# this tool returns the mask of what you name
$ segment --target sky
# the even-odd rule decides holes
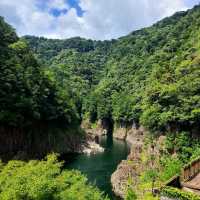
[[[60,39],[78,36],[91,39],[102,40],[116,38],[123,36],[135,30],[152,25],[155,22],[173,14],[178,11],[186,10],[193,7],[194,5],[199,4],[200,0],[0,0],[0,15],[4,17],[6,21],[12,25],[20,36],[25,35],[43,36],[49,38],[60,38]]]

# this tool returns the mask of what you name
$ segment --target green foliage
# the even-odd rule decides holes
[[[128,188],[126,195],[125,200],[137,200],[137,196],[134,191],[130,188]]]
[[[56,83],[58,83],[60,89],[64,91],[69,91],[70,96],[74,101],[78,111],[79,116],[81,117],[87,112],[93,108],[91,102],[89,107],[90,98],[89,94],[94,87],[98,84],[103,74],[104,69],[110,47],[112,43],[107,41],[101,42],[94,41],[78,38],[74,38],[66,40],[48,40],[43,38],[29,37],[25,37],[28,42],[33,49],[36,56],[41,58],[43,63],[46,65],[45,69],[45,73],[49,75]],[[49,48],[55,49],[55,55],[48,54],[48,51],[44,51]],[[35,49],[35,45],[37,45],[37,49]],[[43,44],[39,45],[41,41]],[[47,56],[50,59],[46,59]],[[93,116],[96,114],[90,114]]]
[[[104,197],[102,193],[96,188],[87,183],[87,178],[77,171],[61,170],[62,163],[57,161],[57,158],[55,154],[47,156],[47,160],[38,161],[34,160],[27,163],[20,161],[9,161],[9,163],[0,168],[0,199],[9,200],[20,200],[24,199],[29,200],[87,200],[104,200],[108,199]]]
[[[15,33],[13,28],[11,26],[4,22],[4,21],[3,17],[0,17],[0,42],[1,40],[0,47],[0,51],[1,53],[5,50],[4,47],[12,43],[17,41],[18,38],[17,37],[16,33]],[[3,58],[3,55],[0,54],[1,58]]]
[[[159,180],[164,183],[164,182],[169,180],[171,178],[177,174],[180,174],[181,168],[182,166],[183,168],[183,166],[182,162],[178,159],[177,158],[173,158],[170,156],[163,156],[160,161],[161,163],[162,170],[159,174]]]
[[[200,200],[200,197],[199,196],[189,192],[185,192],[180,190],[176,188],[169,187],[165,187],[162,191],[162,195],[170,198],[173,198],[181,200]]]
[[[143,177],[143,181],[148,181],[149,183],[149,181],[153,182],[154,180],[154,183],[158,176],[158,171],[155,169],[150,169],[146,171],[145,172],[145,173]]]
[[[136,123],[138,118],[139,118],[141,110],[137,103],[138,103],[138,98],[132,95],[128,95],[127,93],[123,93],[119,94],[120,93],[114,93],[112,96],[112,106],[113,110],[112,114],[113,118],[115,121],[129,122],[136,121]]]
[[[69,127],[72,124],[78,124],[78,117],[73,100],[70,96],[68,91],[62,92],[57,85],[52,79],[45,75],[41,67],[30,50],[25,40],[18,40],[12,28],[4,22],[2,18],[0,18],[0,29],[2,38],[8,38],[0,40],[0,45],[3,49],[0,60],[0,102],[1,106],[0,115],[0,123],[4,126],[10,126],[23,127],[30,126],[37,121],[45,121],[52,124],[62,123]]]
[[[181,132],[177,134],[168,134],[168,135],[165,142],[165,146],[168,152],[171,153],[176,153],[180,161],[184,163],[187,163],[192,155],[193,155],[195,149],[197,155],[198,150],[197,152],[199,142],[196,138],[196,140],[191,137],[189,133],[183,132]]]
[[[200,154],[200,147],[198,143],[193,150],[192,156],[191,156],[190,160],[194,160],[198,158],[199,158]]]
[[[27,36],[19,41],[13,29],[0,18],[0,69],[1,73],[0,80],[0,122],[4,125],[26,126],[39,121],[47,121],[51,123],[61,123],[67,125],[77,124],[79,119],[87,114],[92,121],[103,118],[111,118],[115,121],[124,123],[137,122],[154,131],[179,129],[177,130],[191,130],[199,127],[200,107],[199,85],[200,77],[200,63],[199,26],[200,8],[197,6],[190,11],[178,13],[171,17],[161,21],[151,27],[139,30],[117,40],[107,41],[95,41],[78,38],[73,38],[65,40],[54,40]],[[40,66],[30,50],[29,45],[36,56],[44,66]]]
[[[66,40],[52,40],[27,36],[26,38],[34,52],[44,63],[51,64],[51,67],[46,67],[47,71],[52,71],[56,79],[65,89],[68,86],[73,89],[73,96],[75,96],[81,116],[88,112],[92,121],[104,118],[111,118],[117,122],[138,122],[153,131],[167,130],[175,128],[179,130],[191,129],[199,126],[200,106],[199,86],[200,76],[200,45],[199,29],[200,7],[197,6],[191,10],[178,13],[157,23],[151,27],[139,30],[117,40],[107,41],[97,41],[85,40],[81,38],[74,38]]]
[[[69,151],[73,148],[71,143],[78,143],[82,140],[83,136],[79,128],[80,122],[80,115],[78,111],[77,101],[74,97],[70,87],[64,89],[60,86],[61,84],[56,81],[53,74],[40,65],[31,51],[25,39],[18,39],[13,29],[1,18],[0,19],[0,94],[0,147],[0,154],[6,156],[15,154],[19,151],[24,151],[27,156],[35,154],[33,155],[43,154],[52,150],[64,151]],[[73,142],[65,143],[65,149],[63,148],[63,144],[56,144],[56,141],[61,141],[61,136],[63,143],[68,138],[73,138]]]
[[[143,125],[152,132],[160,131],[179,132],[199,129],[200,109],[200,41],[199,32],[200,5],[188,11],[177,13],[171,17],[165,19],[148,28],[141,29],[117,40],[105,41],[94,41],[81,38],[73,38],[65,40],[56,40],[27,36],[19,40],[11,27],[0,17],[0,69],[1,73],[0,80],[0,124],[14,126],[29,126],[39,122],[68,126],[77,126],[84,115],[88,116],[92,122],[106,118],[125,125],[134,123]],[[188,159],[191,155],[191,148],[181,143],[176,143],[177,149],[173,148],[182,155],[182,160]],[[36,58],[42,63],[43,67],[39,64]],[[184,142],[184,137],[178,142]],[[29,45],[34,54],[30,51]],[[184,148],[178,147],[182,145]]]
[[[104,42],[99,41],[95,41],[84,39],[85,38],[76,37],[64,40],[54,39],[47,39],[42,37],[28,36],[22,37],[27,40],[30,46],[33,50],[37,57],[40,61],[46,63],[46,62],[51,63],[51,59],[56,56],[63,50],[73,50],[78,53],[85,54],[95,51],[99,49],[102,51],[106,52],[109,48],[112,42],[108,41],[104,41]]]

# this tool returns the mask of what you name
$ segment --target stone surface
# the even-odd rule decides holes
[[[118,196],[122,198],[124,198],[129,178],[135,182],[136,185],[138,175],[142,169],[142,165],[140,165],[141,160],[141,156],[145,131],[143,127],[138,128],[138,129],[133,127],[127,131],[126,140],[131,146],[131,150],[129,156],[128,154],[127,160],[123,160],[118,166],[116,170],[112,175],[111,178],[111,182],[113,190],[114,193]]]
[[[81,126],[81,127],[86,133],[86,138],[85,142],[82,146],[80,153],[93,154],[104,151],[104,148],[99,145],[99,137],[106,134],[106,130],[104,129],[103,129],[101,120],[98,121],[96,127],[92,127],[92,124],[87,120],[83,120]]]
[[[91,155],[89,154],[94,154],[100,152],[104,152],[104,148],[102,147],[98,144],[92,141],[88,141],[90,142],[86,142],[88,143],[84,145],[83,150],[82,152]]]
[[[113,138],[115,138],[121,140],[125,140],[126,138],[127,133],[127,129],[125,128],[115,128],[113,134]]]
[[[98,136],[106,135],[107,131],[107,130],[103,128],[101,120],[98,120],[96,127],[91,127],[91,123],[86,120],[82,122],[81,127],[82,128],[83,128],[88,135],[95,136],[97,135]]]
[[[143,144],[144,135],[146,131],[143,127],[139,127],[138,129],[134,127],[130,129],[127,133],[126,141],[132,145]]]
[[[133,164],[127,160],[123,160],[118,166],[116,171],[112,174],[111,179],[111,180],[113,191],[116,195],[122,198],[124,198],[124,197],[126,190],[128,182],[128,179],[131,175],[131,177],[136,176]]]

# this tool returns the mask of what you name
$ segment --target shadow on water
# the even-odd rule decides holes
[[[113,139],[112,134],[108,134],[108,135],[100,138],[100,145],[105,148],[105,151],[101,153],[93,154],[95,155],[78,154],[74,154],[66,155],[62,156],[62,159],[66,161],[65,166],[66,169],[74,169],[79,170],[88,177],[89,182],[96,185],[99,189],[103,191],[113,200],[117,200],[118,198],[114,196],[113,192],[112,191],[111,183],[110,181],[112,173],[116,170],[117,166],[121,161],[121,160],[126,159],[127,156],[129,152],[129,147],[126,142]]]
[[[110,149],[113,147],[113,138],[112,134],[108,134],[106,140],[106,146],[103,148]]]

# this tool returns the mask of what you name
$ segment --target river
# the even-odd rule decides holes
[[[113,194],[110,180],[111,178],[111,174],[116,170],[117,166],[121,161],[121,160],[126,159],[127,156],[129,152],[129,147],[127,143],[126,142],[114,139],[112,137],[108,137],[104,136],[105,137],[100,138],[100,145],[106,149],[103,153],[99,153],[92,155],[81,154],[77,155],[67,155],[67,156],[63,158],[66,162],[65,168],[70,169],[75,169],[79,170],[87,176],[90,183],[94,184],[101,190],[105,192],[112,200],[117,199]]]

